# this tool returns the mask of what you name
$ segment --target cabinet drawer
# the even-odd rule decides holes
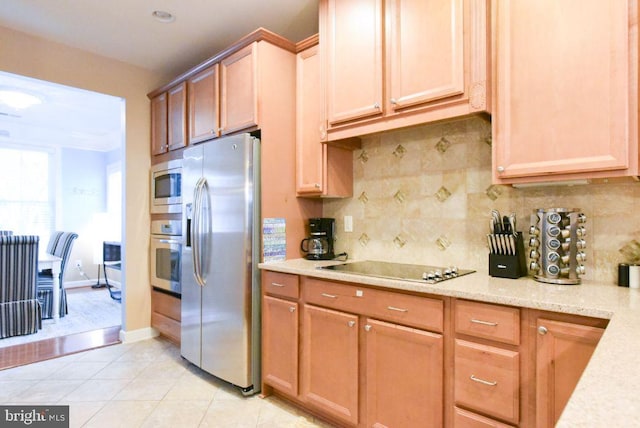
[[[158,291],[152,290],[152,311],[163,315],[169,318],[177,321],[181,321],[181,300],[178,298]]]
[[[263,271],[262,280],[263,291],[268,294],[294,299],[298,299],[299,295],[299,277],[298,275],[275,272],[267,271]]]
[[[517,424],[519,420],[519,353],[490,346],[478,344],[461,340],[456,340],[455,347],[454,369],[455,373],[454,394],[456,405],[478,411],[509,422]]]
[[[511,425],[508,425],[464,410],[456,407],[454,417],[454,428],[515,428]]]
[[[520,310],[515,308],[483,303],[460,300],[455,301],[455,325],[456,333],[465,334],[481,338],[489,339],[505,343],[517,345],[520,343]]]
[[[180,345],[181,337],[181,323],[173,319],[167,317],[161,314],[156,312],[152,312],[151,317],[151,326],[157,329],[161,335],[166,337],[173,342]]]
[[[329,308],[341,310],[354,313],[363,313],[367,305],[367,302],[371,300],[367,289],[354,285],[350,285],[328,281],[307,277],[303,277],[303,289],[302,293],[306,302]]]
[[[303,294],[306,302],[359,314],[366,315],[384,320],[437,332],[443,332],[443,301],[431,298],[404,294],[390,291],[378,290],[355,285],[337,283],[305,277],[303,284]]]
[[[368,314],[381,319],[392,321],[410,326],[426,329],[432,331],[439,332],[443,332],[443,301],[431,298],[409,295],[387,291],[377,290],[370,290],[368,291],[372,296],[372,303],[368,307]]]

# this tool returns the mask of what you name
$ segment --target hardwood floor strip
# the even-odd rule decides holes
[[[119,336],[120,326],[115,326],[96,330],[79,333],[48,339],[2,348],[0,348],[0,370],[1,370],[46,360],[88,350],[120,343]]]

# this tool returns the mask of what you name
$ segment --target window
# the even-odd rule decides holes
[[[0,202],[0,229],[11,230],[16,234],[40,235],[41,241],[47,242],[55,224],[54,185],[53,151],[44,149],[2,146],[0,150]]]

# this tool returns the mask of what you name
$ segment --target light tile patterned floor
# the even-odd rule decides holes
[[[178,348],[165,340],[156,338],[135,343],[115,345],[16,368],[0,371],[0,404],[57,404],[70,405],[70,427],[142,427],[147,428],[174,427],[251,427],[270,428],[291,427],[300,428],[329,426],[273,397],[262,399],[257,396],[244,397],[234,388],[194,367],[180,357]]]

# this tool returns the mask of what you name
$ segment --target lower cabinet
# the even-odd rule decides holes
[[[181,300],[177,297],[152,289],[151,296],[151,304],[152,308],[151,317],[151,326],[159,331],[160,334],[175,343],[180,345],[181,313]]]
[[[354,425],[358,424],[358,390],[359,382],[358,369],[359,365],[358,340],[358,316],[308,305],[304,305],[303,316],[302,369],[302,399],[309,404],[338,419]]]
[[[298,405],[340,427],[368,427],[545,428],[554,426],[587,364],[607,324],[607,320],[438,296],[415,295],[354,284],[265,271],[263,277],[263,395],[275,391]]]
[[[552,320],[538,317],[537,322],[536,349],[536,427],[554,427],[579,380],[579,379],[593,353],[598,342],[604,332],[604,328]]]
[[[263,330],[262,342],[263,350],[263,380],[283,392],[293,396],[298,395],[298,303],[268,296],[264,296],[262,309],[263,313],[263,324],[268,327]]]
[[[455,340],[455,404],[508,422],[518,424],[520,420],[519,404],[520,388],[519,353],[511,350],[460,340]]]
[[[367,319],[364,328],[366,379],[366,427],[443,427],[443,358],[444,342],[443,335],[371,319]]]

